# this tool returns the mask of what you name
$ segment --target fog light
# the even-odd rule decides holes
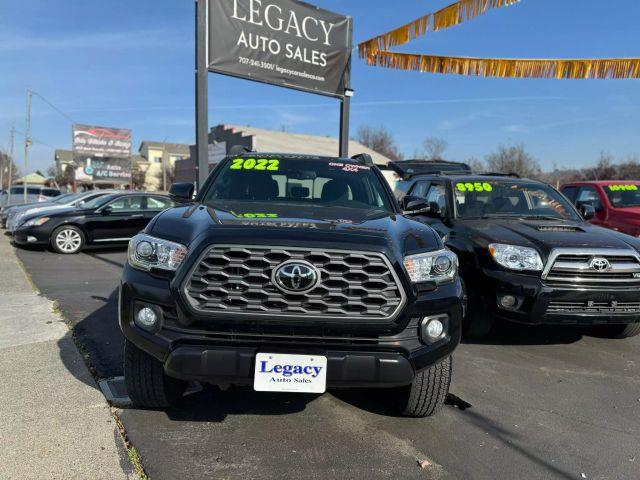
[[[434,338],[439,338],[442,334],[444,330],[444,326],[441,321],[437,320],[431,320],[426,327],[426,332],[429,337]]]
[[[424,343],[433,343],[445,337],[447,333],[448,315],[441,315],[433,317],[424,317],[421,323],[420,334]]]
[[[37,241],[37,238],[33,236],[28,236],[27,238],[27,242],[32,243]]]
[[[505,295],[500,298],[500,305],[505,308],[510,309],[514,308],[517,304],[518,303],[516,298],[512,295]]]
[[[144,307],[139,310],[136,318],[136,322],[140,326],[146,328],[154,328],[157,324],[158,318],[154,310],[148,307]]]

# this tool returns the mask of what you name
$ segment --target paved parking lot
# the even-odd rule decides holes
[[[166,412],[126,409],[120,414],[130,439],[140,453],[146,470],[152,479],[271,478],[428,478],[490,479],[503,478],[550,479],[639,479],[640,472],[640,339],[614,340],[593,337],[572,329],[504,327],[483,343],[461,345],[454,357],[454,379],[449,403],[437,418],[416,420],[393,417],[376,400],[376,391],[334,392],[321,396],[298,396],[256,393],[249,389],[234,388],[223,392],[208,389],[185,398],[183,404]],[[92,251],[74,256],[62,256],[43,251],[19,250],[18,255],[38,288],[58,305],[89,353],[96,374],[102,378],[122,375],[122,338],[117,326],[116,289],[125,254],[124,250]],[[432,465],[422,470],[416,461],[427,459]]]

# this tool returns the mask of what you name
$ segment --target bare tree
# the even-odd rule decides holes
[[[382,126],[379,127],[361,126],[357,133],[356,140],[365,146],[393,160],[402,160],[403,156],[398,150],[391,134]]]
[[[497,152],[491,154],[486,157],[486,162],[487,170],[491,172],[508,174],[513,173],[522,177],[535,178],[540,178],[542,174],[539,162],[530,154],[525,149],[524,145],[520,144],[508,147],[506,146],[500,146]]]
[[[429,137],[424,140],[423,146],[425,153],[424,157],[429,160],[433,160],[442,159],[445,151],[448,147],[447,141],[441,138],[437,137]]]
[[[485,163],[481,160],[475,157],[470,157],[465,163],[470,167],[472,171],[477,172],[484,172],[486,169]]]

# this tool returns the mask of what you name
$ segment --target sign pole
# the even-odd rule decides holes
[[[349,55],[348,63],[349,67],[345,76],[345,90],[341,99],[340,112],[340,126],[339,149],[339,157],[346,158],[349,154],[349,133],[350,111],[350,100],[354,93],[351,88],[350,69],[352,52]],[[351,47],[353,39],[353,26],[351,17],[349,16],[347,34],[347,45]]]
[[[207,6],[208,0],[196,0],[196,70],[195,75],[196,103],[195,107],[196,115],[196,173],[197,171],[196,187],[199,192],[209,173],[208,162],[208,54],[207,56],[209,38],[208,37],[208,21],[207,16],[208,10]]]
[[[339,151],[339,156],[343,158],[348,157],[349,153],[348,149],[349,141],[349,129],[350,107],[350,96],[346,96],[341,100],[340,119],[340,128]]]

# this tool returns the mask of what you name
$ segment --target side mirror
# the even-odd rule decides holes
[[[405,196],[401,202],[401,206],[403,210],[403,214],[409,216],[424,214],[429,213],[431,208],[424,198],[413,196]]]
[[[194,193],[195,188],[193,184],[188,182],[179,182],[171,185],[169,193],[170,198],[175,201],[181,203],[188,202],[192,201]]]
[[[102,215],[106,216],[111,215],[111,214],[113,210],[111,206],[105,206],[101,211]]]
[[[582,216],[585,220],[589,220],[594,218],[596,214],[596,209],[593,205],[586,203],[581,203],[578,207],[579,210]]]
[[[430,202],[429,205],[429,210],[428,215],[433,218],[442,218],[442,212],[438,203],[436,202]]]

